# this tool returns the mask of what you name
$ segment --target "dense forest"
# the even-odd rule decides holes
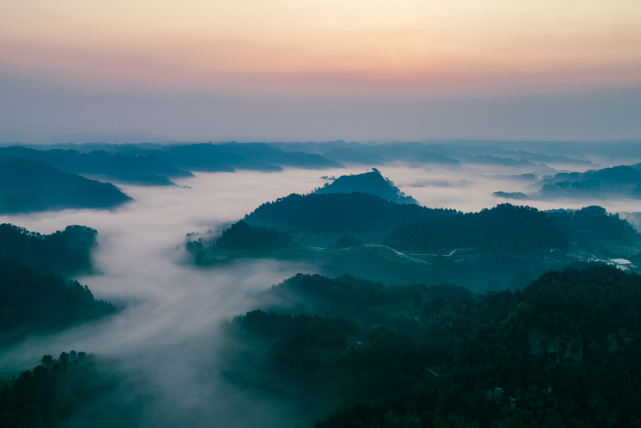
[[[62,328],[70,325],[104,316],[115,312],[117,308],[107,302],[95,300],[90,290],[76,281],[65,281],[61,277],[53,275],[44,275],[29,267],[0,256],[0,323],[0,344],[3,345],[26,335],[38,331]]]
[[[265,224],[272,225],[285,225],[296,230],[318,234],[329,233],[342,235],[349,232],[354,234],[367,235],[382,234],[400,226],[421,221],[455,215],[456,211],[449,209],[440,209],[428,208],[413,204],[397,204],[374,195],[362,193],[328,193],[302,195],[294,194],[262,205],[253,212],[245,217],[246,222],[253,225]]]
[[[393,182],[383,176],[377,169],[373,168],[374,171],[356,175],[342,176],[333,181],[331,184],[327,183],[322,187],[313,192],[317,194],[330,193],[345,193],[360,192],[375,195],[387,200],[398,203],[418,203],[413,197],[407,196],[396,187]]]
[[[266,389],[267,382],[290,386],[292,394],[303,402],[312,394],[321,408],[324,402],[343,403],[337,411],[316,427],[559,427],[641,427],[639,384],[641,372],[637,356],[641,349],[641,277],[606,266],[583,268],[547,273],[521,291],[491,292],[480,296],[454,286],[410,286],[388,287],[348,277],[332,279],[299,275],[267,291],[274,301],[270,312],[253,311],[232,320],[226,331],[240,343],[253,343],[254,347],[236,346],[229,356],[243,365],[230,363],[228,377],[242,383],[249,374],[256,379],[256,370],[265,376],[265,384],[254,380],[254,387]],[[294,296],[302,304],[292,310],[290,297]],[[279,309],[278,304],[285,295],[286,306]],[[291,315],[296,308],[304,313]]]
[[[98,415],[116,420],[127,406],[122,405],[118,408],[111,407],[107,408],[100,400],[110,393],[116,391],[122,382],[121,378],[114,374],[113,366],[89,353],[72,351],[68,353],[62,352],[56,361],[51,355],[43,356],[41,364],[32,370],[23,372],[19,377],[4,384],[0,383],[0,428],[36,428],[65,426],[69,420],[81,414],[89,413],[89,407],[95,414],[87,417],[88,422],[96,419]]]
[[[215,245],[224,250],[269,250],[289,247],[293,245],[293,240],[288,234],[280,232],[272,228],[251,226],[243,221],[240,221],[223,231],[221,238],[217,239]]]
[[[460,213],[446,217],[403,226],[389,234],[385,239],[386,245],[410,251],[418,251],[443,254],[455,249],[463,249],[475,247],[481,247],[487,250],[494,249],[509,252],[525,252],[563,248],[568,247],[568,240],[561,229],[555,225],[554,219],[533,208],[502,204],[490,209],[485,209],[476,213]]]
[[[90,271],[92,267],[90,251],[96,243],[97,231],[85,226],[67,226],[64,231],[60,231],[47,235],[42,235],[36,232],[31,232],[21,227],[6,223],[0,225],[0,257],[12,260],[31,267],[43,274],[52,274],[64,277],[69,277],[77,273]]]
[[[80,208],[109,209],[130,201],[130,197],[121,192],[117,187],[110,183],[104,183],[77,175],[63,172],[43,162],[26,159],[0,157],[0,213],[13,213]]]

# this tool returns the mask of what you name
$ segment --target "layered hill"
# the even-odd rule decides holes
[[[157,156],[140,154],[132,155],[117,153],[113,154],[103,150],[94,150],[87,153],[83,153],[73,149],[65,150],[56,149],[50,150],[37,150],[17,146],[0,149],[0,155],[42,161],[47,163],[65,172],[110,180],[114,180],[137,185],[174,185],[170,178],[181,178],[194,176],[190,172],[178,169],[161,161]]]
[[[1,157],[0,162],[0,213],[12,213],[67,209],[76,208],[111,209],[132,199],[110,183],[104,183],[77,175],[63,172],[44,162],[24,159]]]

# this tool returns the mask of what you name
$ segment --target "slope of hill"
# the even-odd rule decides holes
[[[112,208],[132,200],[111,183],[104,183],[76,175],[63,172],[46,163],[32,160],[2,157],[0,161],[0,212],[14,213],[53,210],[60,210],[70,208],[83,208],[106,209]]]
[[[417,201],[410,196],[407,196],[402,192],[388,179],[382,176],[379,170],[373,168],[374,171],[356,175],[342,176],[333,181],[331,184],[327,183],[322,187],[313,192],[317,194],[330,193],[345,193],[360,192],[375,195],[387,200],[398,203],[410,203],[417,204]]]

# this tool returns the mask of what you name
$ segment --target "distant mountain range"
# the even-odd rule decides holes
[[[110,183],[104,183],[69,173],[65,173],[45,162],[18,158],[0,157],[0,213],[14,213],[77,208],[111,209],[132,199]]]
[[[585,172],[559,173],[551,177],[545,178],[535,185],[541,186],[539,191],[528,194],[508,192],[495,192],[494,196],[506,199],[531,199],[535,200],[564,198],[579,199],[593,198],[598,199],[641,199],[641,164],[630,166],[623,165],[597,170],[590,170]]]

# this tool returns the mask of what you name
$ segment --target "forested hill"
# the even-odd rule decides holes
[[[12,260],[31,267],[43,274],[52,274],[64,277],[69,277],[80,272],[91,270],[92,266],[90,251],[96,242],[97,230],[84,226],[67,226],[64,231],[58,231],[49,235],[42,235],[11,224],[6,223],[0,225],[0,257]]]
[[[546,214],[554,219],[556,223],[570,239],[577,241],[603,240],[612,241],[637,241],[641,236],[626,219],[621,219],[618,214],[609,214],[606,209],[598,206],[590,206],[577,210],[567,210],[563,209],[547,211]]]
[[[532,251],[565,248],[568,244],[568,239],[552,218],[534,208],[502,204],[490,209],[485,209],[476,213],[458,213],[454,215],[404,226],[390,233],[385,239],[386,245],[410,251],[417,251],[442,254],[457,249],[481,247],[487,250],[494,249],[505,251]]]
[[[413,197],[407,196],[396,187],[393,182],[383,176],[377,169],[373,168],[374,171],[356,175],[342,176],[335,180],[331,184],[326,183],[324,187],[318,189],[313,192],[318,194],[329,193],[346,193],[359,192],[371,194],[378,196],[384,199],[399,203],[418,203]]]
[[[65,173],[43,162],[23,159],[0,157],[0,213],[12,213],[81,208],[106,209],[112,208],[132,200],[111,183],[104,183],[69,173]]]
[[[0,380],[0,426],[4,428],[80,427],[115,427],[144,426],[140,418],[133,415],[141,413],[140,400],[119,400],[119,405],[115,406],[108,401],[110,394],[119,393],[121,398],[124,378],[117,369],[117,362],[106,358],[72,350],[68,353],[63,351],[57,360],[50,355],[44,355],[40,364],[32,370],[23,372],[18,378],[3,385]]]
[[[349,232],[357,234],[367,234],[384,233],[400,226],[420,221],[455,215],[456,210],[428,208],[413,204],[397,204],[374,195],[362,193],[329,193],[303,195],[293,194],[270,203],[263,204],[250,214],[245,217],[245,221],[250,224],[269,224],[273,225],[282,224],[298,230],[313,233],[327,233],[344,234]]]
[[[640,392],[641,370],[637,360],[641,346],[641,277],[606,266],[549,273],[519,292],[504,291],[478,295],[450,286],[435,287],[401,286],[392,289],[349,278],[296,277],[269,292],[292,294],[318,308],[330,301],[354,301],[339,306],[329,317],[306,312],[295,317],[274,307],[272,312],[252,311],[230,323],[228,334],[243,343],[228,356],[243,364],[230,364],[228,378],[243,382],[251,375],[253,385],[279,385],[278,393],[289,384],[296,396],[313,398],[316,407],[331,405],[341,408],[323,422],[316,423],[316,428],[379,427],[445,427],[450,428],[495,427],[635,427],[641,424]],[[257,342],[267,349],[258,352]]]
[[[96,301],[88,288],[75,281],[67,282],[58,276],[41,274],[29,267],[0,256],[0,346],[6,344],[23,336],[37,331],[62,328],[70,325],[89,320],[113,313],[117,309],[112,305],[102,301]]]

